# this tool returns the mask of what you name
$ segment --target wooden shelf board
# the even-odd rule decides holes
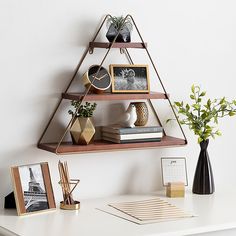
[[[112,93],[94,94],[90,94],[86,95],[85,100],[86,101],[101,101],[106,100],[104,101],[115,100],[131,100],[150,99],[166,99],[168,95],[166,97],[166,94],[158,92],[151,92],[147,94],[136,94],[138,93],[132,94],[118,94]],[[80,100],[83,96],[85,94],[81,93],[62,93],[62,98],[66,99],[75,100]]]
[[[186,141],[183,139],[173,137],[169,136],[164,136],[160,142],[152,142],[134,143],[118,144],[99,140],[95,141],[91,144],[87,145],[73,145],[73,144],[69,142],[65,143],[62,143],[60,147],[58,149],[58,154],[62,154],[83,153],[88,152],[109,151],[117,150],[138,149],[149,148],[170,147],[181,146],[186,145]],[[56,153],[56,149],[57,143],[42,143],[37,146],[41,149],[55,153]]]
[[[138,42],[122,43],[117,43],[119,42],[112,44],[112,48],[145,48],[145,45],[147,48],[147,43]],[[89,45],[90,48],[106,48],[108,49],[110,47],[111,43],[107,42],[90,42]]]

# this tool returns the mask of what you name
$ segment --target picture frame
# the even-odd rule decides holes
[[[47,162],[42,162],[44,163],[39,163],[26,165],[18,166],[11,167],[11,173],[14,191],[14,195],[16,204],[17,212],[19,216],[23,215],[32,214],[53,210],[56,208],[55,200],[52,187],[50,174],[49,167]]]
[[[129,64],[111,64],[110,67],[110,72],[112,80],[112,93],[149,93],[150,91],[150,87],[149,70],[148,65],[137,64],[133,65]]]
[[[184,157],[163,157],[161,158],[161,162],[162,178],[163,186],[167,186],[169,184],[167,183],[176,182],[183,182],[185,186],[188,186],[188,180],[187,171],[186,158]]]

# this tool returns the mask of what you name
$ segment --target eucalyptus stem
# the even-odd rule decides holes
[[[218,99],[212,99],[214,100],[208,99],[204,104],[203,99],[205,98],[206,92],[204,91],[202,92],[199,86],[192,85],[191,89],[190,98],[193,101],[192,104],[184,103],[183,101],[179,102],[174,102],[174,107],[179,114],[185,118],[179,118],[180,123],[188,126],[190,130],[193,130],[194,134],[198,136],[198,141],[199,143],[206,140],[210,137],[220,136],[221,132],[217,128],[218,123],[218,119],[228,116],[235,116],[236,112],[236,100],[227,101],[225,97]],[[171,120],[172,119],[168,119],[167,122]]]

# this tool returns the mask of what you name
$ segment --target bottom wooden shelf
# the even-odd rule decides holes
[[[42,143],[38,145],[38,148],[58,154],[67,154],[78,153],[93,152],[106,151],[119,150],[136,149],[151,148],[168,147],[172,147],[185,145],[187,144],[186,140],[169,136],[164,136],[160,142],[152,142],[134,143],[118,144],[101,140],[97,140],[92,143],[93,144],[85,145],[73,145],[72,143],[68,142],[63,142],[60,146],[56,153],[56,149],[57,143]]]

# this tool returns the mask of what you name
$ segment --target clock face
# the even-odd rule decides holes
[[[111,85],[111,77],[108,71],[103,67],[102,66],[98,72],[99,66],[97,65],[93,65],[95,66],[91,66],[88,71],[88,78],[93,87],[100,90],[104,90],[108,89]]]

